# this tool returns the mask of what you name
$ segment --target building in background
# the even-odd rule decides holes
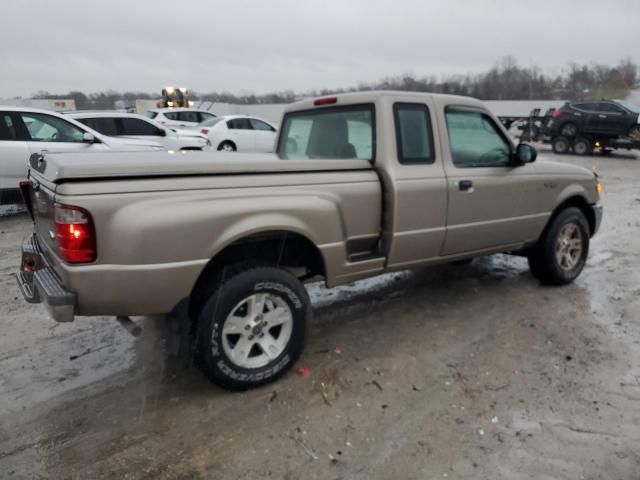
[[[76,111],[76,105],[74,99],[47,99],[13,98],[11,99],[0,99],[0,105],[11,106],[18,106],[43,109],[57,111]]]

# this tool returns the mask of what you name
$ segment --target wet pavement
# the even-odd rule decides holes
[[[330,291],[317,284],[309,286],[315,309],[306,351],[291,373],[275,384],[244,393],[230,393],[211,385],[193,365],[180,333],[185,328],[177,319],[137,318],[143,334],[135,338],[110,318],[82,318],[71,324],[55,324],[41,306],[24,303],[15,284],[20,242],[31,226],[26,216],[0,217],[0,478],[92,479],[97,478],[161,479],[387,479],[460,478],[497,479],[640,479],[640,156],[616,153],[608,157],[559,157],[563,161],[597,168],[604,182],[605,218],[600,232],[593,240],[587,268],[574,284],[560,288],[542,287],[530,276],[524,259],[500,255],[478,259],[468,266],[445,266],[386,275]],[[295,373],[298,366],[310,369],[306,377]]]

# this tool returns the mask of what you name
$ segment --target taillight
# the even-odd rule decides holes
[[[55,203],[55,213],[56,235],[59,250],[63,259],[69,263],[86,263],[94,261],[97,253],[95,231],[91,215],[85,210],[79,207]]]
[[[338,103],[337,102],[337,97],[333,96],[334,97],[329,97],[319,98],[315,100],[314,101],[314,105],[317,106],[332,104]]]
[[[562,115],[562,112],[558,110],[556,110],[552,115],[552,117],[557,119],[558,118]]]
[[[200,130],[201,134],[208,135],[209,131],[208,129],[204,128]]]

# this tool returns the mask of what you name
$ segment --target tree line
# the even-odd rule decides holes
[[[195,100],[241,104],[256,104],[289,103],[301,98],[349,92],[375,90],[396,90],[455,94],[471,96],[484,100],[538,100],[604,98],[624,98],[640,81],[639,67],[629,58],[621,60],[617,65],[587,64],[570,63],[559,73],[553,74],[543,71],[538,67],[521,67],[513,56],[503,57],[495,66],[483,73],[440,77],[432,76],[417,76],[409,74],[385,78],[375,83],[362,83],[348,88],[336,89],[316,89],[303,92],[288,90],[266,94],[219,92],[203,93],[191,92],[190,99]],[[136,99],[158,99],[160,94],[145,92],[120,92],[110,91],[87,94],[79,91],[71,91],[65,94],[54,94],[44,91],[39,92],[33,97],[54,99],[69,98],[75,100],[77,110],[123,108],[134,105]]]

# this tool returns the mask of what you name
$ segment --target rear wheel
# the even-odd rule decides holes
[[[578,131],[576,124],[572,123],[567,123],[562,126],[560,131],[563,136],[568,137],[573,137],[577,135]]]
[[[295,276],[282,269],[260,266],[226,270],[232,272],[228,279],[220,281],[214,293],[210,295],[198,319],[196,345],[198,363],[208,377],[216,384],[232,390],[243,390],[272,382],[281,376],[292,366],[303,350],[307,322],[311,315],[310,301],[303,285]]]
[[[634,125],[629,131],[628,136],[634,141],[640,141],[640,125]]]
[[[555,154],[563,154],[568,153],[570,147],[570,143],[567,138],[562,136],[557,136],[552,141],[552,148]]]
[[[588,139],[583,137],[579,137],[574,141],[573,146],[573,152],[578,155],[591,155],[593,152],[593,143]]]
[[[563,285],[572,282],[581,272],[584,267],[588,253],[590,234],[588,223],[582,211],[574,207],[569,207],[559,213],[552,221],[534,249],[529,253],[528,259],[531,272],[542,284]]]
[[[237,150],[236,145],[229,141],[224,141],[219,145],[218,150],[219,151],[234,152]]]

